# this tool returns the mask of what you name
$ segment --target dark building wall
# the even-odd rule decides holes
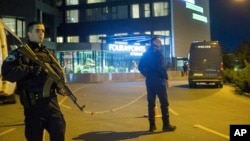
[[[35,20],[36,15],[35,0],[0,0],[0,16],[21,17],[20,18],[32,19]]]
[[[203,7],[204,11],[203,15],[207,17],[208,18],[208,22],[206,23],[192,19],[192,13],[197,13],[195,11],[185,8],[185,2],[181,0],[172,0],[173,2],[173,21],[174,43],[175,53],[176,57],[188,57],[189,48],[192,42],[193,41],[197,41],[210,40],[210,28],[209,7],[209,1],[207,0],[201,0],[203,1],[196,0],[196,5]],[[198,14],[202,15],[203,14],[199,13]]]
[[[58,20],[57,16],[58,12],[56,6],[56,1],[54,0],[0,0],[0,18],[2,17],[7,18],[5,17],[21,19],[26,22],[26,24],[32,21],[41,21],[45,24],[46,28],[46,37],[52,38],[51,39],[51,41],[56,41],[57,31]],[[52,48],[56,48],[55,44],[54,43]]]

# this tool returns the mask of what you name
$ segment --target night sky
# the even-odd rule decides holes
[[[227,50],[228,51],[232,51],[238,47],[241,41],[246,40],[250,43],[250,0],[210,0],[210,11],[211,33],[211,40],[218,40],[223,48]]]

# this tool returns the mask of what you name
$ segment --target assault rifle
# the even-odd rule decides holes
[[[58,87],[62,89],[63,90],[63,94],[70,97],[70,98],[78,108],[82,111],[85,106],[86,105],[81,106],[77,103],[77,99],[74,95],[70,88],[66,83],[64,79],[59,76],[51,66],[50,64],[40,61],[36,54],[33,51],[26,43],[23,47],[19,47],[18,50],[19,52],[33,61],[39,65],[49,76],[48,80],[52,80],[51,81],[47,81],[45,82],[50,82],[51,85],[54,81],[58,86]],[[53,62],[57,65],[57,66],[62,72],[62,69],[56,60],[54,56],[50,53],[48,53]],[[51,86],[50,84],[49,86]],[[45,84],[46,86],[46,83]],[[50,87],[49,88],[50,90]]]

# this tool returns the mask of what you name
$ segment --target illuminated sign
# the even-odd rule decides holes
[[[193,13],[192,16],[193,19],[205,22],[206,24],[208,22],[207,17]]]
[[[186,8],[196,11],[202,13],[204,12],[203,8],[199,6],[189,3],[186,3]]]
[[[195,0],[183,0],[189,3],[195,4]]]
[[[119,44],[109,44],[108,47],[108,49],[112,51],[123,52],[129,52],[131,56],[140,56],[146,51],[146,47],[145,46],[135,45]]]
[[[197,48],[211,48],[211,46],[209,45],[201,45],[197,46]]]
[[[193,11],[201,13],[202,15],[194,13],[192,13],[192,19],[204,22],[205,23],[209,22],[208,21],[207,17],[202,14],[204,14],[204,10],[203,7],[202,7],[195,5],[195,0],[184,0],[186,3],[186,8],[189,9],[193,10]]]

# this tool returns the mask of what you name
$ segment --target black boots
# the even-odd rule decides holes
[[[177,126],[173,126],[169,124],[167,125],[163,125],[162,131],[166,132],[175,131],[176,127]]]
[[[166,119],[162,119],[163,121],[163,126],[162,131],[164,132],[168,132],[175,131],[176,127],[177,126],[173,126],[168,122],[170,121]],[[153,119],[151,120],[149,120],[149,132],[154,132],[156,129],[155,120]]]
[[[149,126],[149,132],[154,132],[156,129],[155,120],[153,119],[154,120],[149,120],[149,124],[150,128]]]
[[[163,126],[162,130],[165,132],[175,131],[176,127],[177,126],[172,126],[169,122],[169,120],[163,118],[162,121],[163,119]]]

